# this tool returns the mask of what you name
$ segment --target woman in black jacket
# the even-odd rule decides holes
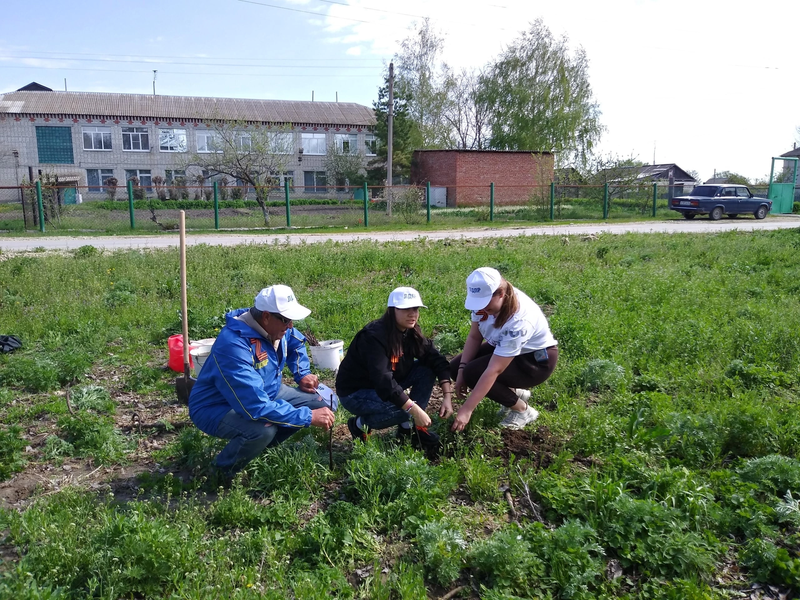
[[[442,389],[443,400],[439,415],[444,419],[453,414],[451,398],[452,389],[448,362],[422,333],[418,324],[420,307],[425,307],[418,292],[411,287],[399,287],[391,292],[384,315],[379,319],[371,322],[356,334],[340,366],[336,381],[336,390],[342,405],[356,416],[348,419],[348,427],[354,439],[366,440],[370,431],[398,425],[397,436],[400,440],[411,439],[412,443],[434,453],[439,447],[438,435],[426,429],[432,421],[425,411],[437,378]],[[410,388],[409,395],[404,391]]]

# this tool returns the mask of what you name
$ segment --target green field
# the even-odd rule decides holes
[[[0,333],[20,335],[25,349],[0,358],[0,575],[0,598],[392,599],[453,598],[626,598],[690,599],[751,597],[753,583],[769,598],[800,593],[800,229],[770,232],[697,235],[602,235],[597,239],[530,237],[484,241],[460,240],[291,246],[191,247],[187,255],[191,338],[215,336],[226,308],[249,306],[261,286],[287,282],[313,315],[298,327],[322,339],[350,339],[367,320],[381,316],[389,290],[402,284],[418,288],[427,306],[420,323],[445,354],[458,353],[470,326],[463,305],[465,277],[476,266],[493,266],[542,305],[561,348],[555,376],[532,393],[541,418],[522,432],[501,431],[491,401],[482,402],[464,434],[450,434],[446,423],[432,416],[446,448],[436,463],[391,441],[393,431],[364,445],[351,443],[341,409],[333,437],[331,469],[326,434],[310,429],[255,461],[227,490],[205,476],[219,443],[196,431],[174,398],[174,373],[165,370],[167,337],[181,330],[177,250],[102,252],[88,245],[64,256],[44,253],[0,254]]]

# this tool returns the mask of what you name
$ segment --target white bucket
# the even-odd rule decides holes
[[[189,353],[192,357],[195,368],[196,375],[199,375],[203,365],[211,352],[212,345],[201,345],[191,349]]]
[[[319,346],[310,346],[312,360],[317,367],[325,369],[336,370],[339,366],[343,358],[344,353],[342,340],[325,340],[319,342]]]

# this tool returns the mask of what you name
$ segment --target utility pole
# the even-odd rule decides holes
[[[389,82],[388,105],[388,127],[387,150],[387,187],[386,191],[387,203],[387,210],[386,215],[392,216],[392,201],[391,190],[392,184],[393,162],[392,149],[393,151],[393,93],[394,77],[393,62],[390,62],[389,69]]]
[[[153,80],[153,94],[155,97],[156,93],[156,84],[157,70],[153,70],[154,75]]]

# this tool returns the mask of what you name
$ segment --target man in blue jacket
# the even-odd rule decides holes
[[[226,314],[226,325],[219,334],[191,392],[189,402],[189,417],[199,429],[209,435],[230,440],[215,460],[215,467],[224,476],[231,476],[243,468],[267,447],[279,444],[301,428],[312,426],[328,429],[334,425],[334,414],[316,393],[319,378],[311,373],[303,335],[293,327],[293,321],[305,318],[311,311],[298,303],[290,286],[275,285],[259,291],[252,308],[237,309]],[[282,372],[287,365],[300,389],[282,384]]]

